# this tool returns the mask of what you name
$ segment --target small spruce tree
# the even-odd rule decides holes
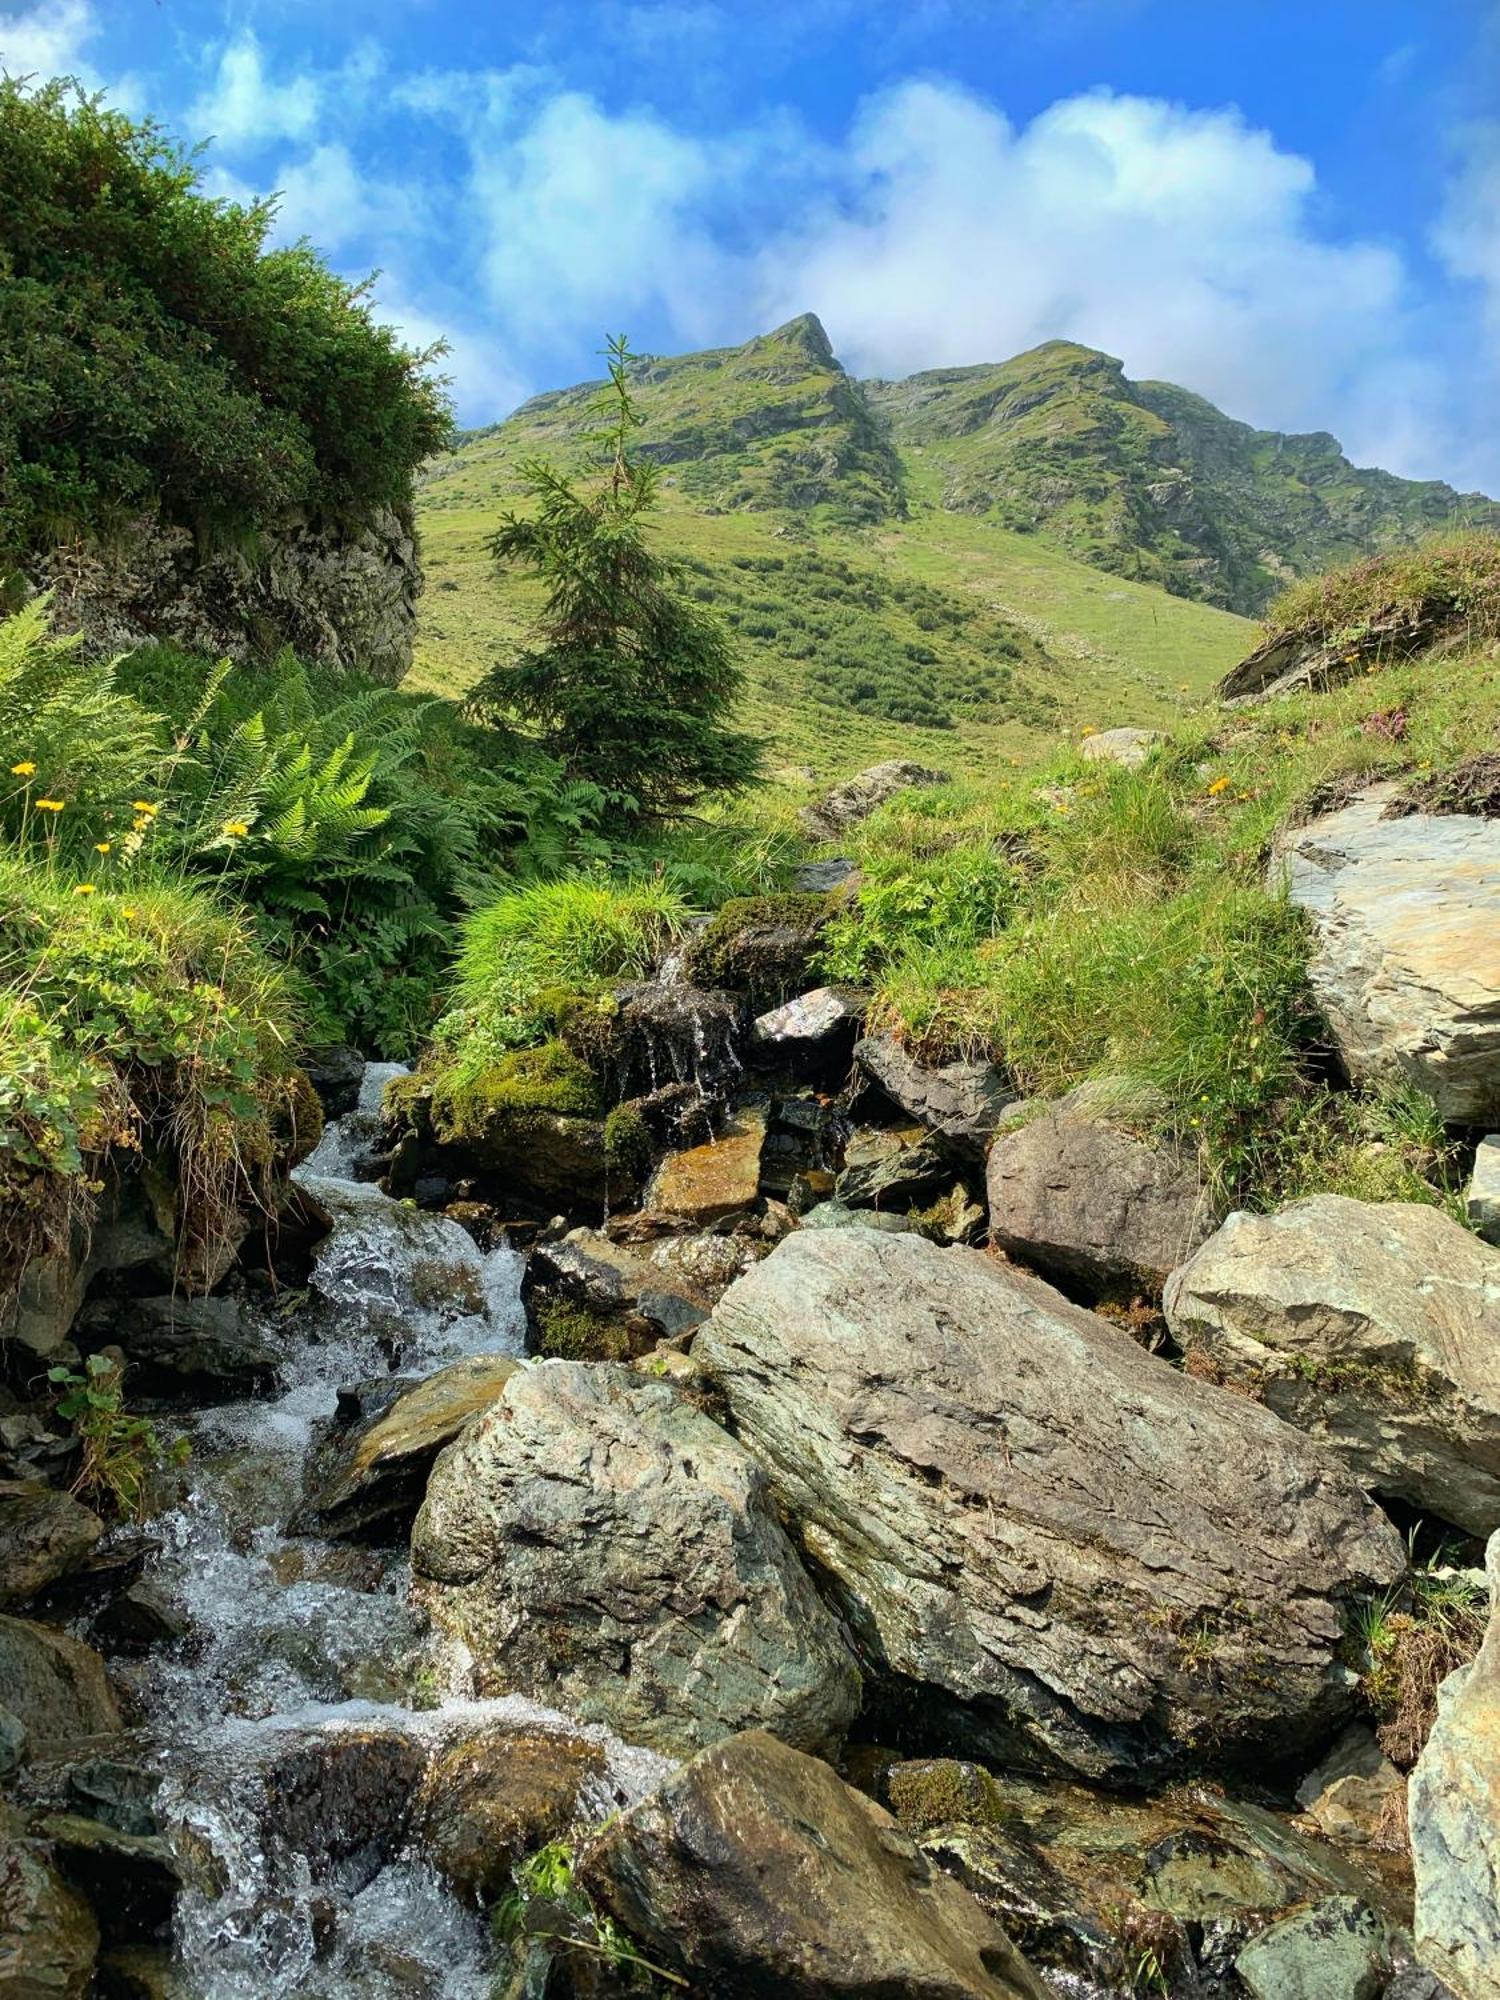
[[[541,459],[520,468],[536,511],[506,515],[487,545],[498,566],[520,565],[543,582],[546,598],[527,650],[483,677],[468,699],[473,711],[493,724],[515,721],[533,729],[570,774],[596,783],[631,818],[663,820],[681,815],[705,794],[741,790],[760,774],[761,747],[726,721],[742,680],[723,624],[688,596],[679,567],[653,547],[646,518],[657,497],[658,467],[630,453],[632,434],[643,422],[629,391],[629,345],[622,335],[607,344],[609,381],[593,407],[601,422],[588,435],[601,456],[602,476],[589,487],[576,483]]]

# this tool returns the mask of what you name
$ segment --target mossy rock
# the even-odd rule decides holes
[[[606,1116],[603,1129],[606,1160],[612,1176],[620,1176],[637,1185],[649,1174],[655,1151],[651,1131],[643,1114],[634,1102],[626,1102],[614,1107]]]
[[[518,1189],[544,1200],[564,1204],[626,1199],[635,1193],[639,1178],[622,1163],[631,1150],[628,1127],[617,1128],[621,1159],[611,1162],[599,1086],[589,1068],[556,1039],[531,1048],[509,1052],[472,1075],[450,1080],[440,1072],[432,1079],[432,1134],[440,1146],[467,1169],[501,1176]]]
[[[633,1342],[625,1322],[560,1298],[546,1299],[534,1307],[535,1351],[545,1357],[576,1361],[626,1361],[633,1357]]]
[[[597,1087],[591,1071],[556,1038],[538,1046],[508,1052],[474,1075],[452,1083],[439,1074],[433,1086],[433,1128],[441,1142],[462,1144],[489,1139],[497,1127],[537,1113],[594,1118],[600,1113]]]
[[[889,1810],[906,1829],[917,1831],[953,1825],[998,1827],[1006,1818],[1001,1794],[993,1779],[982,1767],[967,1761],[943,1758],[894,1764],[885,1774],[884,1786]]]
[[[779,1002],[804,989],[810,978],[809,969],[823,931],[835,910],[835,898],[825,894],[782,893],[728,900],[689,949],[686,964],[689,976],[697,986],[745,990],[759,1006]]]

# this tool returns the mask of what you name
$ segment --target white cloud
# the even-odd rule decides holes
[[[1500,119],[1472,125],[1460,138],[1460,164],[1449,185],[1442,213],[1434,231],[1434,245],[1450,270],[1461,279],[1473,281],[1481,288],[1482,307],[1496,362],[1500,364]]]
[[[0,72],[46,78],[62,74],[87,74],[82,53],[99,32],[99,23],[91,0],[40,0],[40,5],[0,11]]]
[[[319,80],[310,75],[295,76],[283,84],[269,78],[258,41],[248,30],[222,49],[212,85],[193,105],[190,116],[195,131],[211,137],[225,149],[255,148],[283,139],[300,139],[313,134],[318,121],[322,96]]]
[[[905,83],[869,106],[852,136],[843,187],[761,257],[763,292],[773,318],[811,306],[821,311],[844,358],[864,372],[889,374],[1004,357],[1051,338],[1070,338],[1121,355],[1133,374],[1165,377],[1199,390],[1238,415],[1280,427],[1329,427],[1349,405],[1348,384],[1399,340],[1404,275],[1396,254],[1378,245],[1324,241],[1312,228],[1313,168],[1229,110],[1195,111],[1163,102],[1098,92],[1059,101],[1019,131],[989,104],[951,84]]]

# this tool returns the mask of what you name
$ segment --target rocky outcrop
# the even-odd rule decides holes
[[[1473,1170],[1466,1194],[1466,1205],[1469,1221],[1477,1233],[1489,1243],[1500,1245],[1500,1134],[1491,1134],[1482,1139],[1476,1149]]]
[[[361,529],[318,528],[308,525],[267,529],[242,546],[205,551],[189,531],[142,519],[109,545],[72,543],[55,548],[32,566],[36,585],[53,590],[59,630],[82,629],[91,645],[108,654],[128,650],[149,638],[165,639],[209,656],[266,657],[287,646],[307,661],[357,670],[390,686],[400,682],[411,664],[421,574],[413,526],[408,515],[386,510]]]
[[[185,1299],[167,1294],[158,1297],[92,1300],[81,1312],[73,1329],[75,1341],[87,1352],[112,1344],[122,1348],[132,1369],[158,1390],[189,1390],[198,1395],[240,1397],[269,1387],[276,1379],[279,1357],[261,1333],[246,1322],[238,1299],[229,1295]]]
[[[18,1607],[86,1562],[103,1532],[103,1523],[95,1513],[69,1495],[38,1481],[0,1481],[0,1609]]]
[[[1336,1448],[1365,1487],[1412,1503],[1478,1535],[1500,1527],[1500,1254],[1436,1208],[1414,1203],[1370,1203],[1324,1194],[1295,1202],[1273,1216],[1235,1213],[1167,1283],[1163,1306],[1175,1341],[1205,1362],[1215,1378],[1250,1390],[1277,1415]]]
[[[1500,1537],[1491,1537],[1486,1556],[1492,1609],[1488,1629],[1476,1660],[1447,1677],[1439,1691],[1437,1718],[1411,1778],[1408,1792],[1410,1838],[1416,1890],[1415,1933],[1420,1955],[1461,2000],[1494,2000],[1500,1985],[1500,1787]]]
[[[1064,1767],[1101,1779],[1132,1779],[1185,1758],[1294,1757],[1347,1714],[1353,1682],[1337,1656],[1351,1599],[1394,1582],[1405,1570],[1400,1538],[1329,1454],[1253,1404],[1189,1379],[1030,1275],[973,1252],[939,1249],[918,1238],[852,1228],[795,1233],[731,1288],[695,1339],[694,1356],[723,1390],[738,1433],[768,1470],[775,1495],[886,1688],[922,1687],[924,1720],[938,1732],[945,1700],[962,1706],[962,1735],[978,1754]]]
[[[981,1906],[926,1858],[880,1807],[842,1782],[827,1765],[753,1730],[701,1753],[653,1794],[605,1828],[581,1859],[581,1873],[590,1892],[658,1963],[692,1978],[694,1989],[727,2000],[838,2000],[838,1996],[880,1996],[880,2000],[1046,2000],[1047,1991]]]
[[[1309,964],[1309,979],[1350,1073],[1358,1081],[1386,1078],[1409,1081],[1431,1095],[1449,1122],[1479,1124],[1500,1117],[1500,821],[1457,815],[1383,816],[1394,795],[1391,787],[1376,787],[1342,810],[1313,821],[1287,834],[1272,870],[1313,921],[1314,947]]]
[[[889,760],[861,771],[830,790],[822,799],[801,809],[802,830],[812,839],[822,841],[837,840],[841,834],[870,816],[877,808],[902,790],[929,787],[949,782],[949,774],[908,760]]]
[[[992,1240],[999,1248],[1063,1281],[1095,1291],[1139,1282],[1154,1288],[1207,1237],[1217,1219],[1210,1196],[1192,1162],[1176,1152],[1131,1136],[1088,1108],[1086,1094],[1075,1093],[997,1136],[988,1156],[987,1181]]]
[[[43,1844],[26,1838],[17,1822],[0,1806],[0,1992],[9,2000],[83,2000],[93,1989],[91,1985],[99,1943],[99,1925],[87,1901],[60,1875]]]
[[[837,895],[789,893],[729,899],[688,944],[685,954],[685,970],[698,987],[746,992],[755,1008],[764,1009],[779,1004],[807,986],[809,969],[823,931],[837,908]]]
[[[500,1402],[440,1457],[411,1540],[417,1592],[439,1631],[471,1653],[479,1693],[522,1692],[613,1728],[630,1741],[681,1753],[758,1723],[799,1744],[815,1746],[838,1740],[858,1705],[858,1676],[836,1623],[817,1597],[772,1510],[763,1472],[737,1444],[669,1386],[617,1365],[556,1362],[514,1376]]]
[[[948,1144],[957,1155],[979,1164],[1005,1110],[1018,1100],[1002,1073],[989,1063],[959,1062],[935,1066],[919,1062],[892,1034],[869,1036],[856,1046],[855,1061],[864,1074],[901,1109]]]
[[[91,1648],[54,1627],[10,1616],[0,1616],[0,1696],[23,1728],[33,1751],[43,1746],[73,1743],[78,1738],[115,1731],[122,1723],[101,1659]]]
[[[1128,769],[1138,769],[1144,765],[1154,747],[1167,739],[1165,731],[1127,726],[1114,728],[1085,737],[1078,745],[1078,754],[1083,761],[1113,763]]]
[[[417,1382],[394,1377],[376,1386],[373,1397],[345,1391],[339,1420],[314,1450],[307,1472],[304,1503],[292,1524],[295,1532],[333,1537],[363,1532],[381,1522],[410,1516],[420,1503],[430,1469],[439,1451],[451,1442],[472,1419],[495,1402],[521,1363],[507,1355],[483,1354],[458,1361]]]

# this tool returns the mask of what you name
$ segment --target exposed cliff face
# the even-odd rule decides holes
[[[81,629],[100,650],[119,651],[151,638],[169,639],[194,650],[238,658],[272,653],[288,645],[305,659],[359,670],[388,685],[399,683],[411,664],[417,600],[423,586],[414,527],[406,513],[383,509],[363,528],[351,531],[292,526],[261,533],[241,546],[202,553],[188,531],[142,518],[117,543],[65,543],[34,560],[30,580],[54,593],[59,629]]]

